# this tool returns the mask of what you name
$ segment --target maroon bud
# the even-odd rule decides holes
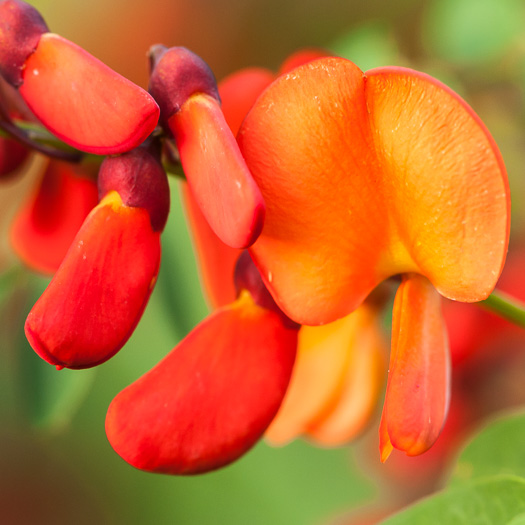
[[[162,231],[166,223],[170,206],[170,191],[167,176],[159,160],[144,147],[140,147],[119,156],[108,157],[104,160],[100,168],[98,178],[99,198],[101,199],[111,191],[116,191],[121,197],[123,204],[132,207],[138,207],[148,210],[153,231]]]
[[[186,100],[194,94],[199,93],[204,93],[220,101],[216,80],[209,66],[198,56],[184,47],[177,47],[167,48],[161,45],[156,45],[151,47],[149,52],[151,73],[149,85],[149,91],[159,106],[161,111],[160,119],[167,131],[167,122],[171,116],[178,112]]]
[[[26,60],[35,50],[42,34],[49,31],[45,22],[38,11],[30,5],[20,0],[0,0],[0,74],[12,85],[18,88],[23,82],[23,71]]]
[[[280,315],[282,319],[288,328],[299,328],[300,326],[288,317],[278,306],[265,285],[256,266],[255,265],[248,251],[244,250],[239,257],[236,264],[234,277],[237,296],[244,290],[248,291],[256,304],[264,308],[275,312]]]

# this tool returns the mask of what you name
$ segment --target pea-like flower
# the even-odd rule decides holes
[[[252,256],[277,304],[290,318],[301,324],[314,325],[332,322],[354,311],[380,282],[397,275],[403,276],[394,303],[390,370],[380,433],[382,460],[396,447],[413,456],[423,452],[436,440],[446,416],[449,393],[449,363],[446,333],[440,310],[440,294],[451,299],[472,302],[486,298],[493,289],[504,264],[509,234],[509,193],[505,169],[498,148],[480,120],[460,97],[431,77],[408,69],[389,67],[363,73],[351,62],[338,58],[327,58],[305,64],[280,77],[261,95],[245,119],[237,136],[241,150],[268,206],[263,233],[251,249]]]

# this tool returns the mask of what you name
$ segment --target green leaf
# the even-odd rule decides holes
[[[461,64],[466,63],[473,63],[484,64],[493,62],[501,58],[516,41],[520,37],[525,19],[525,12],[521,0],[434,0],[427,11],[423,26],[423,39],[429,50],[449,61]]]
[[[512,519],[507,525],[525,525],[525,514],[520,514]]]
[[[525,413],[521,412],[510,416],[506,415],[491,422],[467,444],[460,455],[451,479],[451,483],[460,483],[465,480],[487,476],[502,474],[513,474],[525,478],[525,428]]]
[[[466,525],[503,525],[523,514],[525,510],[525,479],[512,476],[500,476],[492,478],[475,480],[443,491],[425,499],[381,523],[385,525]]]

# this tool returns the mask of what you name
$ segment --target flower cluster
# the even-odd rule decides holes
[[[350,61],[310,49],[290,57],[277,73],[255,67],[236,73],[218,85],[208,65],[186,48],[151,47],[149,92],[122,77],[69,40],[49,32],[37,10],[20,0],[1,0],[0,9],[1,125],[0,170],[8,174],[17,168],[33,148],[52,157],[37,193],[30,199],[13,226],[12,242],[23,261],[37,270],[54,273],[53,279],[27,317],[25,333],[36,353],[58,368],[86,368],[105,362],[124,346],[143,313],[157,278],[161,257],[161,235],[169,215],[169,186],[163,159],[174,150],[186,177],[183,191],[207,292],[214,311],[151,370],[114,397],[106,416],[106,434],[115,451],[133,466],[149,471],[179,474],[201,473],[229,464],[250,449],[264,434],[271,443],[284,443],[302,434],[324,445],[338,445],[355,437],[370,420],[386,374],[379,316],[392,285],[399,283],[394,300],[389,374],[380,430],[381,458],[384,462],[394,447],[412,456],[426,451],[436,441],[447,415],[450,387],[449,352],[440,296],[464,302],[481,301],[491,293],[503,268],[509,237],[509,193],[504,164],[493,140],[475,113],[457,94],[424,73],[390,66],[363,73]],[[24,131],[26,121],[47,129],[67,145],[59,151],[41,144]],[[82,162],[84,152],[106,157],[98,163]]]

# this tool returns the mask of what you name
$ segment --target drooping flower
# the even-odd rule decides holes
[[[336,446],[346,443],[358,435],[372,419],[384,377],[384,344],[378,321],[380,304],[376,301],[368,303],[345,318],[321,327],[302,326],[299,331],[297,356],[290,384],[278,413],[264,435],[271,444],[281,445],[299,436],[305,436],[319,444]],[[235,295],[233,280],[235,264],[241,252],[225,245],[211,230],[186,186],[182,184],[181,188],[203,282],[203,291],[213,307],[217,308],[232,302]],[[278,75],[262,68],[248,68],[231,74],[218,84],[224,116],[233,133],[237,132],[245,115],[261,93]],[[312,49],[292,54],[283,65],[280,70],[286,73],[287,67],[294,67],[325,55],[323,51]]]
[[[168,49],[162,46],[154,46],[151,51],[152,70],[149,90],[161,107],[161,121],[167,132],[173,135],[187,180],[198,206],[213,230],[224,243],[234,248],[245,248],[253,243],[260,233],[264,219],[265,207],[260,191],[254,182],[222,113],[214,76],[205,62],[187,49],[179,47]]]
[[[159,161],[145,148],[138,148],[120,156],[106,158],[101,166],[98,180],[100,201],[83,223],[64,259],[49,285],[28,315],[25,326],[26,335],[32,347],[42,358],[58,367],[83,368],[94,366],[107,360],[123,346],[133,331],[141,316],[156,281],[160,262],[160,234],[165,224],[169,209],[169,193],[166,175]]]
[[[237,267],[238,298],[234,302],[219,309],[197,327],[151,370],[116,396],[109,407],[106,420],[106,432],[111,445],[119,455],[134,467],[148,471],[175,474],[194,474],[219,468],[237,459],[258,441],[274,417],[285,393],[293,367],[297,344],[297,326],[279,311],[265,287],[247,252],[245,252]]]
[[[380,434],[383,461],[394,446],[412,455],[424,452],[436,440],[446,415],[450,387],[447,340],[440,309],[439,294],[460,301],[476,301],[486,298],[493,288],[504,264],[509,232],[509,192],[504,165],[496,145],[477,116],[455,93],[427,75],[403,68],[380,68],[364,73],[346,59],[328,58],[308,63],[278,78],[259,98],[240,128],[238,139],[243,154],[268,206],[264,230],[250,251],[265,283],[281,309],[295,321],[310,325],[332,322],[354,311],[378,284],[396,274],[404,275],[394,305],[390,372]]]
[[[0,39],[2,46],[0,53],[0,73],[9,83],[17,88],[27,104],[42,124],[63,141],[83,151],[99,154],[115,154],[130,150],[143,142],[155,128],[159,115],[159,108],[151,96],[145,91],[120,75],[78,46],[58,35],[49,32],[45,22],[35,8],[20,0],[1,0],[0,5]]]

